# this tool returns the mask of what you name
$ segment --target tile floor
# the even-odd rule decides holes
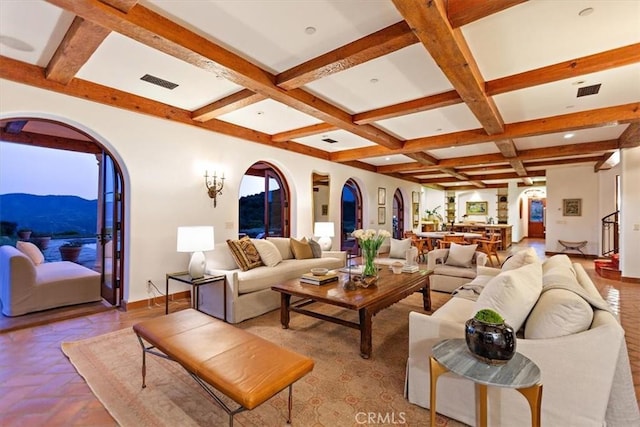
[[[17,426],[22,427],[46,425],[50,427],[59,426],[115,426],[115,422],[91,392],[89,388],[60,350],[60,342],[72,341],[128,327],[143,319],[164,314],[164,305],[148,308],[123,312],[116,309],[101,313],[0,334],[0,426]],[[575,261],[581,262],[602,294],[619,314],[622,325],[626,331],[626,337],[634,380],[636,394],[640,399],[640,284],[624,283],[601,278],[595,274],[592,260],[573,257]],[[544,240],[529,240],[513,246],[510,251],[519,249],[523,246],[534,246],[540,256],[544,257]],[[186,301],[172,302],[172,311],[187,306]],[[508,253],[501,252],[501,261]]]

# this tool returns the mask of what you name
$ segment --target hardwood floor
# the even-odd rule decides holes
[[[128,311],[113,310],[12,331],[0,334],[0,425],[22,427],[41,425],[54,426],[112,426],[117,425],[60,350],[60,342],[73,341],[129,327],[141,320],[164,314],[164,306],[157,305],[152,307]],[[572,256],[573,260],[583,265],[603,296],[620,316],[621,323],[625,330],[635,387],[636,397],[640,397],[640,285],[609,280],[596,275],[592,260]],[[501,262],[511,252],[527,246],[533,246],[541,258],[544,257],[544,240],[529,239],[513,246],[506,252],[499,252]],[[188,306],[188,300],[171,302],[171,311]]]

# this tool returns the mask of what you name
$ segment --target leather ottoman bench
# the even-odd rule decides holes
[[[137,335],[143,350],[142,359],[142,387],[146,388],[146,352],[175,361],[181,365],[229,415],[229,425],[233,426],[233,416],[245,410],[253,409],[288,387],[289,391],[287,422],[291,423],[292,395],[292,385],[313,369],[315,363],[312,359],[281,347],[264,339],[193,309],[188,309],[135,324],[133,329]],[[236,402],[239,406],[235,409],[229,407],[214,393],[214,389]],[[151,345],[146,347],[144,341]]]

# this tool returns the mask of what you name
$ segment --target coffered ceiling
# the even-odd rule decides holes
[[[0,77],[112,106],[175,121],[267,145],[440,188],[492,188],[514,180],[523,186],[544,182],[546,169],[574,164],[592,165],[595,171],[612,166],[617,150],[640,145],[640,1],[462,0],[226,0],[0,0]],[[20,138],[2,130],[3,139]]]

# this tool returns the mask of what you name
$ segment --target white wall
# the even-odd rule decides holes
[[[621,163],[623,171],[621,183],[622,201],[621,233],[620,268],[622,276],[628,278],[640,278],[640,175],[640,146],[635,148],[622,150],[621,157]]]
[[[166,272],[185,270],[189,255],[176,252],[176,228],[181,225],[214,225],[216,242],[222,242],[229,238],[238,238],[238,198],[240,182],[247,168],[257,161],[269,161],[282,171],[291,189],[291,235],[297,237],[313,235],[311,171],[328,171],[330,175],[329,221],[340,223],[340,204],[342,188],[347,179],[354,178],[361,187],[364,199],[364,227],[392,231],[392,198],[396,188],[400,188],[406,203],[405,229],[411,229],[410,201],[412,191],[421,191],[421,185],[321,160],[218,134],[195,127],[130,112],[0,79],[0,118],[20,116],[48,118],[71,124],[91,135],[108,149],[123,169],[125,184],[126,234],[124,272],[124,300],[131,302],[148,298],[146,287],[147,280],[163,285]],[[216,209],[206,193],[203,177],[205,170],[225,173],[225,186]],[[378,225],[377,187],[386,188],[386,224]],[[179,285],[172,283],[172,293],[179,289]],[[334,248],[338,248],[338,239],[334,239]]]
[[[545,250],[549,252],[561,252],[563,248],[557,240],[574,241],[588,240],[587,246],[583,251],[588,254],[598,255],[600,234],[599,183],[598,173],[594,173],[592,166],[575,166],[563,168],[551,168],[546,171],[547,182],[546,231],[546,241]],[[563,216],[563,199],[582,199],[582,216]]]

